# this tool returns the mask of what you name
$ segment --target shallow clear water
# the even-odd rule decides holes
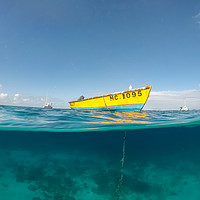
[[[183,112],[177,111],[149,111],[135,112],[125,111],[121,112],[117,111],[81,111],[62,109],[46,109],[38,108],[22,107],[4,106],[0,106],[0,130],[39,131],[64,132],[71,132],[96,131],[100,131],[121,130],[128,129],[133,130],[133,129],[156,128],[176,126],[200,125],[200,110],[184,111]]]
[[[57,109],[48,110],[37,108],[31,108],[4,106],[0,106],[0,197],[4,200],[75,200],[87,200],[91,199],[100,200],[107,199],[136,200],[200,200],[200,173],[199,169],[200,163],[200,110],[183,112],[177,111],[144,111],[140,113],[128,112],[94,112]],[[124,165],[122,170],[123,146],[124,148]],[[119,182],[121,175],[123,179]]]

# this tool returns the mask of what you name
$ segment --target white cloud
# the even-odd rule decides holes
[[[200,11],[198,14],[193,17],[194,18],[196,19],[198,24],[200,24]]]
[[[23,103],[24,102],[28,102],[29,100],[29,98],[22,98]]]
[[[2,99],[8,97],[8,94],[6,93],[0,93],[0,98]]]
[[[195,18],[200,18],[200,11],[198,14],[193,17]]]
[[[19,106],[36,107],[40,107],[42,108],[45,102],[45,97],[29,96],[25,96],[18,94],[12,95],[14,96],[9,96],[8,94],[4,93],[0,93],[0,105],[12,105]],[[51,98],[49,97],[48,99],[52,104],[54,108],[67,108],[67,104],[65,100],[60,99],[56,98]]]
[[[19,100],[20,95],[19,94],[15,94],[13,100],[16,101]],[[16,103],[17,102],[15,102],[15,103]]]
[[[200,109],[200,90],[198,90],[192,89],[194,90],[175,91],[152,91],[150,94],[150,96],[144,108],[144,109],[163,110],[177,110],[182,106],[185,104],[190,108],[188,109]]]

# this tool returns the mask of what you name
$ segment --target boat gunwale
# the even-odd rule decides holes
[[[129,90],[127,90],[119,92],[112,93],[104,95],[91,97],[81,100],[79,100],[69,101],[68,103],[82,102],[83,101],[94,99],[105,97],[112,95],[120,94],[128,92],[136,91],[141,90],[151,89],[151,86],[147,86],[145,87],[137,88]]]

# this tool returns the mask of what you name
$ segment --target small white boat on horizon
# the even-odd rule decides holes
[[[46,104],[42,107],[45,108],[52,109],[52,104],[50,103],[44,103]]]
[[[53,104],[48,101],[48,96],[46,96],[45,103],[43,107],[44,108],[52,109],[53,108],[52,105]]]
[[[182,107],[180,107],[180,111],[188,111],[189,110],[187,106],[186,105]]]

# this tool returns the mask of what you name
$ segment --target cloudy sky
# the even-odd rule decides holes
[[[199,109],[200,99],[200,54],[200,0],[134,0],[56,0],[18,0],[0,0],[0,104],[13,105],[36,106],[43,107],[46,94],[55,107],[68,107],[67,102],[73,100],[82,95],[86,97],[126,90],[131,85],[137,88],[152,84],[152,90],[149,100],[146,105],[145,109],[179,109],[185,102],[190,109]]]

